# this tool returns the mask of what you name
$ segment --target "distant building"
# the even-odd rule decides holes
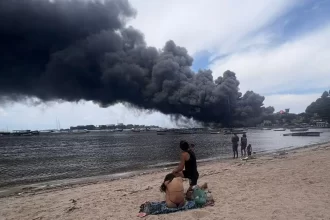
[[[269,120],[264,120],[262,124],[264,126],[272,126],[272,122]]]
[[[324,127],[322,128],[326,127],[329,127],[329,123],[327,122],[319,121],[317,122],[316,123],[316,127]]]
[[[290,109],[288,107],[286,110],[285,108],[285,113],[289,113]]]

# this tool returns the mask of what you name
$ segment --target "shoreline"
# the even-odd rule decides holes
[[[215,161],[204,163],[199,166],[200,177],[199,184],[207,182],[215,200],[215,206],[158,216],[148,216],[144,219],[150,220],[185,219],[189,220],[198,219],[210,220],[215,219],[308,219],[327,219],[330,214],[329,206],[330,202],[330,172],[330,142],[286,150],[282,150],[272,153],[258,154],[256,159],[246,160],[234,159],[223,161]],[[140,205],[146,201],[164,201],[164,194],[159,191],[159,187],[167,170],[156,170],[152,173],[147,173],[128,178],[124,178],[111,181],[102,181],[91,184],[80,184],[34,191],[27,191],[21,194],[0,198],[0,218],[8,220],[13,219],[101,219],[138,219],[136,215]],[[186,179],[184,183],[185,189],[189,187]]]
[[[97,184],[111,182],[124,179],[128,179],[133,178],[137,176],[149,175],[153,174],[162,173],[172,169],[179,163],[177,162],[170,162],[163,165],[152,166],[149,168],[127,172],[117,173],[98,176],[93,176],[77,178],[73,178],[40,182],[20,185],[8,186],[0,188],[0,198],[15,196],[19,196],[23,194],[30,194],[55,190],[61,190],[61,188],[73,188],[77,187]],[[257,152],[256,156],[259,159],[266,156],[270,156],[278,153],[285,152],[287,153],[298,150],[307,149],[324,145],[330,144],[330,141],[325,142],[295,147],[286,147],[274,150],[265,151]],[[233,160],[231,156],[227,157],[226,156],[222,157],[218,157],[198,160],[198,167],[201,168],[204,166],[211,165],[215,163],[225,163],[229,162],[242,161],[238,159]]]

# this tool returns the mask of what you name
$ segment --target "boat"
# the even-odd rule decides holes
[[[140,132],[140,129],[134,128],[132,128],[131,131],[134,132]]]
[[[283,134],[283,136],[320,136],[320,133],[322,132],[293,132],[295,133],[291,133]]]
[[[220,134],[220,132],[218,131],[211,131],[210,134]]]
[[[272,130],[274,131],[286,131],[286,129],[284,128],[281,128],[277,129]]]
[[[224,133],[225,135],[234,134],[245,134],[248,132],[244,131],[240,131],[236,132],[225,131]]]
[[[193,130],[180,129],[178,130],[174,130],[174,133],[177,134],[193,134],[197,133]]]
[[[39,135],[39,131],[23,130],[17,130],[13,131],[12,135],[15,136],[32,136]]]
[[[306,128],[294,128],[289,130],[292,132],[296,132],[303,131],[307,131],[310,129]]]
[[[167,134],[167,130],[165,129],[161,129],[156,131],[157,135],[166,135]]]
[[[74,134],[83,134],[88,133],[90,132],[86,129],[77,129],[73,130],[69,133]]]
[[[271,128],[264,128],[261,130],[271,130]]]
[[[1,133],[0,131],[0,136],[7,136],[11,135],[11,133],[7,131],[2,131]]]
[[[124,130],[122,129],[117,128],[116,127],[115,132],[122,132]]]

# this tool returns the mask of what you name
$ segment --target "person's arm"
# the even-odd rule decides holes
[[[182,171],[183,171],[185,162],[185,158],[184,154],[182,154],[181,153],[180,162],[178,166],[178,167],[173,170],[173,173],[178,173]]]

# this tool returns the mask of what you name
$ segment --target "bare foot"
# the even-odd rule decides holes
[[[208,184],[206,183],[203,184],[203,186],[202,184],[200,188],[204,190],[206,190],[208,188]]]

